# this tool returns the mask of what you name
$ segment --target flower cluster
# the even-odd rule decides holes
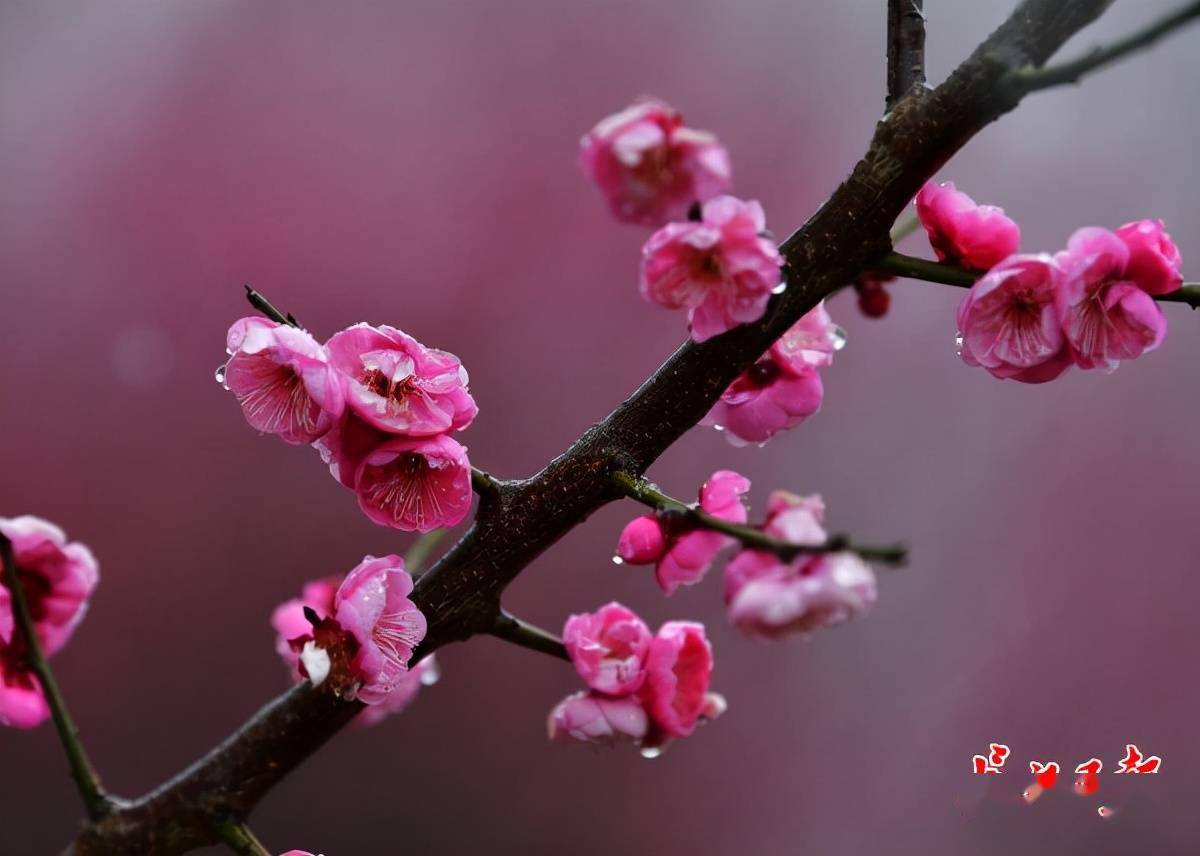
[[[770,639],[795,634],[806,636],[814,630],[864,614],[876,599],[876,579],[869,565],[853,552],[809,553],[786,560],[770,549],[741,548],[724,568],[724,595],[729,621],[748,637]],[[656,565],[656,580],[665,593],[671,594],[679,584],[697,584],[707,573],[722,550],[738,542],[736,538],[669,515],[642,515],[626,525],[618,541],[617,556],[623,563]],[[829,541],[824,525],[824,505],[819,496],[802,497],[785,491],[775,491],[769,498],[766,519],[758,529],[780,543],[819,547]],[[720,520],[741,524],[748,518],[743,498],[751,486],[748,480],[732,471],[718,471],[701,488],[699,508]]]
[[[689,622],[667,622],[653,636],[643,619],[615,601],[594,612],[570,616],[564,625],[563,639],[574,666],[589,689],[567,697],[553,709],[547,721],[551,739],[613,744],[626,740],[642,747],[643,754],[657,755],[671,739],[691,735],[699,722],[716,718],[726,709],[723,697],[709,691],[713,662],[712,650],[701,624]]]
[[[1115,369],[1122,360],[1133,359],[1157,348],[1166,336],[1168,322],[1153,298],[1181,288],[1181,255],[1160,221],[1144,220],[1126,224],[1115,231],[1091,226],[1079,229],[1070,238],[1065,249],[1055,254],[1016,254],[1019,230],[998,208],[977,205],[950,184],[942,187],[929,183],[917,197],[917,211],[939,258],[984,273],[961,303],[957,314],[960,356],[969,365],[982,367],[995,377],[1039,384],[1056,378],[1073,365],[1083,369]]]
[[[319,686],[333,673],[338,681],[334,690],[348,698],[355,698],[369,706],[360,719],[372,725],[390,714],[401,711],[413,698],[421,685],[437,681],[436,665],[427,661],[410,670],[408,665],[414,649],[426,635],[426,618],[409,598],[414,583],[399,556],[368,556],[343,579],[332,577],[307,583],[300,598],[280,604],[271,619],[277,633],[276,650],[294,674]]]
[[[277,633],[275,647],[293,680],[298,682],[313,674],[301,657],[308,646],[308,660],[319,659],[323,665],[323,655],[316,653],[318,646],[314,637],[315,628],[309,616],[316,618],[319,625],[327,619],[334,619],[338,612],[338,594],[346,579],[340,575],[306,582],[300,596],[280,604],[271,615],[271,624]],[[401,712],[413,701],[422,686],[431,686],[441,677],[435,655],[430,655],[398,675],[392,675],[391,689],[363,710],[357,721],[364,725],[374,725],[384,720],[388,715]],[[383,579],[397,584],[389,587],[389,593],[394,603],[405,606],[400,598],[406,586],[399,577],[388,576]],[[364,671],[357,676],[366,683],[377,679]],[[384,562],[367,557],[363,564]],[[412,624],[418,620],[411,616],[405,620]],[[375,564],[376,571],[386,566]],[[367,700],[360,692],[359,699]]]
[[[98,564],[89,549],[80,543],[68,542],[62,530],[45,520],[30,515],[13,518],[0,518],[0,532],[10,540],[18,578],[25,596],[36,637],[44,655],[49,657],[63,648],[86,613],[88,601],[98,582]],[[17,623],[11,593],[0,576],[0,724],[21,728],[33,728],[47,719],[50,713],[42,688],[31,667],[28,644]]]
[[[423,532],[461,522],[469,511],[472,496],[470,467],[466,449],[450,435],[469,426],[477,413],[465,370],[456,356],[424,345],[395,327],[358,324],[336,334],[324,346],[301,328],[251,316],[233,324],[226,339],[230,360],[217,376],[236,397],[248,422],[260,431],[276,434],[289,443],[313,443],[339,482],[355,491],[361,510],[375,523],[403,530]]]

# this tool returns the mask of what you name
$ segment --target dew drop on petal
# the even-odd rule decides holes
[[[1111,818],[1115,813],[1113,809],[1107,806],[1100,805],[1097,810],[1099,817],[1106,819]]]
[[[224,363],[215,370],[215,381],[228,389],[226,385],[226,365]]]
[[[720,425],[713,425],[713,428],[718,432],[722,432],[725,430],[724,426]]]
[[[613,565],[620,565],[624,564],[624,560],[618,555],[614,555],[612,558]]]
[[[955,342],[956,350],[956,354],[961,357],[963,345],[964,345],[964,338],[962,332],[957,332]]]
[[[786,290],[787,286],[787,282],[783,281],[778,284],[772,291],[771,293],[777,295],[782,293]]]
[[[834,325],[829,332],[830,340],[834,351],[839,351],[843,349],[847,342],[847,335],[844,329],[839,326]]]
[[[654,759],[659,757],[662,755],[663,751],[662,747],[656,746],[644,746],[640,748],[640,753],[643,758],[650,759]]]

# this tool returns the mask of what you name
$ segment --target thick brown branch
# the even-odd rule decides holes
[[[913,86],[925,84],[925,19],[923,11],[923,0],[888,0],[887,43],[887,109],[891,110],[895,105]]]
[[[639,475],[669,446],[700,420],[726,386],[807,311],[889,252],[888,229],[922,184],[979,130],[1015,106],[1019,97],[1000,85],[1007,75],[1025,66],[1041,66],[1064,41],[1102,12],[1110,0],[1027,0],[936,90],[913,89],[878,126],[866,156],[809,221],[783,243],[788,286],[760,320],[699,344],[682,345],[636,392],[537,475],[521,481],[495,481],[495,490],[482,494],[475,524],[467,534],[422,577],[412,596],[428,619],[429,632],[419,654],[492,629],[502,591],[528,564],[599,507],[619,496],[607,476],[620,468]],[[266,707],[229,740],[159,790],[84,831],[78,852],[178,853],[211,840],[210,824],[215,817],[242,820],[264,793],[351,719],[359,707],[302,686]]]

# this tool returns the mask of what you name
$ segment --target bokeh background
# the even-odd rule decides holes
[[[762,200],[777,234],[801,224],[859,157],[883,104],[884,3],[777,0],[462,0],[456,3],[80,2],[3,3],[0,16],[0,513],[46,515],[95,548],[103,574],[90,617],[55,663],[96,761],[116,793],[139,794],[204,752],[286,684],[266,619],[305,579],[350,569],[364,553],[403,550],[409,537],[370,525],[310,451],[254,434],[214,378],[228,324],[246,312],[240,284],[251,282],[321,336],[358,320],[393,323],[464,358],[482,414],[464,437],[476,464],[505,477],[532,473],[629,392],[683,339],[683,317],[643,304],[634,285],[643,229],[615,224],[576,167],[577,138],[596,120],[645,92],[668,99],[733,150],[738,193]],[[912,544],[912,566],[885,576],[873,615],[804,643],[753,645],[724,626],[717,579],[664,600],[645,569],[615,568],[608,559],[631,505],[607,507],[527,570],[506,596],[509,607],[546,627],[615,597],[654,619],[703,618],[719,655],[714,685],[730,699],[728,715],[658,759],[546,743],[544,713],[578,683],[565,665],[486,638],[442,652],[444,681],[383,728],[345,732],[265,801],[253,824],[268,845],[330,854],[457,853],[533,854],[1194,853],[1200,830],[1196,804],[1196,500],[1200,315],[1168,305],[1172,332],[1163,349],[1110,375],[1076,372],[1042,388],[998,382],[954,357],[956,289],[900,282],[887,320],[863,320],[847,294],[830,303],[850,342],[827,372],[824,411],[763,449],[733,449],[712,430],[693,430],[651,470],[670,491],[686,497],[716,467],[735,467],[753,478],[758,509],[775,486],[824,493],[834,529]],[[1188,260],[1200,262],[1195,102],[1197,29],[1074,87],[1038,95],[977,138],[942,174],[1020,220],[1027,250],[1056,250],[1076,226],[1163,216]],[[0,734],[0,853],[54,854],[70,839],[81,815],[51,728]],[[927,2],[930,80],[938,81],[1008,12],[1010,2]],[[1077,799],[1066,780],[1031,808],[1019,801],[1028,759],[1059,760],[1067,770],[1095,754],[1107,767],[1098,797]],[[1117,6],[1069,47],[1077,50],[1125,31],[1172,5],[1146,0]],[[1158,777],[1109,776],[1128,740],[1165,759]],[[969,759],[994,739],[1012,746],[1011,776],[972,777]]]

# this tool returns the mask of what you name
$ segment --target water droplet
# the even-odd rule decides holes
[[[721,425],[713,425],[713,428],[718,432],[723,432],[725,429],[725,427]]]
[[[650,759],[654,759],[660,757],[664,750],[659,746],[644,746],[640,748],[640,753],[643,758]]]
[[[964,338],[962,333],[958,332],[955,339],[956,353],[959,356],[961,356],[964,343]]]
[[[624,564],[624,560],[618,555],[614,555],[612,558],[613,565],[620,565]]]
[[[1115,812],[1113,809],[1107,806],[1102,805],[1097,808],[1098,815],[1102,818],[1107,819],[1113,816]]]
[[[228,389],[226,382],[226,365],[224,363],[215,370],[215,381]]]
[[[771,294],[781,294],[786,290],[787,286],[787,282],[783,281],[778,284],[774,289],[773,288]]]
[[[834,351],[839,351],[843,349],[847,342],[847,335],[844,329],[835,325],[830,332],[830,340]]]

